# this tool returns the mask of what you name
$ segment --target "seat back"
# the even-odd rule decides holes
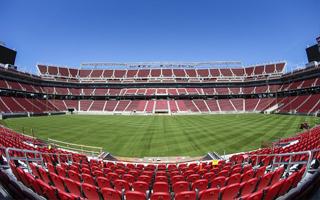
[[[186,181],[179,181],[175,183],[174,183],[172,187],[172,191],[173,190],[175,194],[179,193],[183,191],[188,191],[189,189],[189,183]]]
[[[65,184],[68,190],[72,193],[79,196],[81,195],[81,183],[80,183],[68,178],[65,178]]]
[[[169,184],[167,182],[163,182],[159,181],[161,182],[155,182],[153,185],[153,192],[163,192],[168,193],[169,191]]]
[[[42,190],[45,194],[46,197],[51,200],[58,200],[58,197],[56,196],[53,188],[43,181],[39,179],[36,179],[36,180],[40,186]]]
[[[121,197],[121,193],[118,191],[111,188],[109,188],[105,187],[101,189],[101,194],[104,200],[119,200],[123,199]]]
[[[96,185],[94,179],[91,175],[84,173],[80,175],[82,176],[81,177],[84,182],[92,185]]]
[[[59,190],[63,190],[64,192],[65,188],[64,181],[62,180],[60,176],[59,176],[54,173],[49,173],[49,175],[53,183]]]
[[[64,168],[60,166],[56,166],[56,170],[58,175],[62,177],[66,177],[67,176],[67,172]]]
[[[240,192],[242,196],[252,193],[255,189],[257,185],[258,181],[258,178],[253,178],[251,179],[243,184],[243,185],[240,190]]]
[[[245,182],[249,180],[254,177],[255,171],[253,170],[249,170],[244,173],[242,179],[241,177],[241,182]]]
[[[89,199],[96,200],[101,199],[99,194],[98,192],[98,188],[96,186],[88,184],[89,183],[82,183],[81,186],[83,192],[85,196]]]
[[[137,191],[129,191],[125,192],[125,194],[126,200],[144,200],[148,199],[146,197],[146,193],[141,192]]]
[[[257,191],[261,190],[267,186],[270,182],[273,175],[273,174],[274,173],[270,172],[266,174],[261,177],[257,188]]]
[[[272,200],[276,198],[277,197],[280,190],[282,186],[285,181],[285,179],[283,179],[278,182],[269,187],[266,191],[266,193],[264,197],[264,200]]]
[[[49,179],[48,172],[44,169],[41,167],[38,168],[40,176],[43,181],[48,184],[51,183],[51,180]]]
[[[272,185],[279,181],[279,180],[282,176],[284,171],[284,167],[282,167],[278,169],[273,173],[273,176],[271,180],[270,185]]]
[[[221,200],[224,200],[233,199],[238,195],[240,187],[240,184],[238,183],[234,183],[236,184],[232,184],[225,187],[221,189]]]
[[[209,181],[206,179],[199,179],[201,180],[196,180],[192,185],[192,187],[191,185],[193,191],[195,191],[195,189],[198,189],[198,191],[202,191],[207,189]]]
[[[108,178],[103,177],[99,177],[101,176],[97,177],[96,182],[98,186],[98,187],[102,188],[106,187],[108,188],[112,188],[111,185],[110,180],[106,179]]]
[[[151,195],[150,200],[171,200],[171,195],[169,193],[165,192],[153,192]]]
[[[31,188],[39,195],[43,195],[43,192],[41,187],[34,177],[34,176],[28,173],[25,173],[27,179],[30,184]]]
[[[146,192],[146,190],[150,190],[149,185],[149,184],[143,181],[137,181],[133,183],[133,187],[134,191],[136,191],[141,192],[145,194]]]
[[[122,191],[123,188],[125,191],[130,191],[130,186],[128,182],[124,180],[121,179],[117,179],[113,181],[114,189],[119,190],[117,191]]]
[[[220,188],[224,187],[226,180],[227,179],[223,176],[219,176],[221,177],[216,177],[212,182],[211,184],[211,188],[215,188],[219,187]]]
[[[217,200],[219,197],[220,193],[220,189],[218,188],[208,188],[210,189],[203,190],[202,193],[200,193],[199,199],[202,200]]]
[[[24,170],[19,167],[16,168],[18,174],[19,174],[21,180],[23,184],[29,188],[30,188],[30,185],[25,175],[25,174]]]
[[[197,198],[196,192],[194,191],[185,191],[181,192],[175,195],[175,200],[196,200]]]

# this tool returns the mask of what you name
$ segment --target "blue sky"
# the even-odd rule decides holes
[[[132,62],[165,61],[197,62],[208,61],[242,61],[244,65],[281,60],[287,60],[289,68],[303,62],[308,62],[305,50],[307,46],[316,44],[316,39],[320,34],[319,0],[226,0],[222,1],[208,0],[130,0],[90,1],[62,0],[52,1],[34,0],[30,1],[20,0],[7,1],[0,0],[1,15],[0,24],[0,40],[5,42],[7,47],[17,49],[16,65],[25,66],[35,74],[35,63],[40,62],[80,67],[82,62]]]

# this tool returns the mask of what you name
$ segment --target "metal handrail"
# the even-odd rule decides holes
[[[9,148],[0,147],[0,148],[5,149],[5,152],[7,160],[7,166],[8,166],[10,161],[13,160],[20,160],[25,161],[25,162],[27,165],[28,171],[31,172],[30,169],[29,162],[40,162],[42,167],[43,167],[44,169],[45,165],[43,161],[43,155],[53,155],[58,156],[58,162],[61,166],[60,156],[66,156],[67,158],[68,163],[70,162],[69,157],[70,155],[72,160],[73,160],[72,154],[68,154],[52,153],[40,152],[38,151],[21,149],[13,148],[9,147]],[[18,157],[10,156],[9,151],[13,151],[22,152],[24,155],[24,157]],[[34,154],[34,158],[28,158],[27,153],[32,153]],[[36,154],[39,154],[39,158],[38,158]]]
[[[42,158],[42,153],[38,151],[30,150],[20,149],[14,148],[8,147],[10,148],[6,148],[5,154],[6,152],[7,163],[8,163],[12,160],[21,160],[26,161],[27,166],[29,173],[31,172],[29,164],[30,160],[32,162],[40,162],[42,167],[44,167],[45,166]],[[18,157],[10,156],[9,151],[15,151],[22,152],[24,155],[24,157]],[[34,158],[28,158],[27,153],[32,153],[34,154]],[[39,158],[38,158],[36,154],[39,154]]]
[[[271,167],[271,171],[274,171],[275,169],[275,165],[279,164],[288,165],[287,170],[286,168],[286,173],[289,173],[290,167],[288,167],[294,164],[304,164],[308,165],[306,167],[307,170],[304,172],[303,177],[304,178],[310,167],[311,162],[313,153],[310,151],[302,151],[300,152],[289,153],[275,154],[260,154],[248,155],[248,159],[251,157],[257,157],[256,161],[255,166],[258,166],[258,158],[261,157],[274,156],[273,161]],[[302,154],[309,154],[309,156],[308,161],[292,161],[292,157],[297,155],[301,155]],[[289,161],[276,161],[279,156],[281,160],[281,158],[284,156],[290,156]],[[318,150],[319,152],[320,150],[320,149]]]

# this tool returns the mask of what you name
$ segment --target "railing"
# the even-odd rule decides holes
[[[289,173],[290,167],[291,165],[298,164],[306,164],[306,170],[303,176],[303,178],[305,177],[310,167],[311,162],[313,158],[312,157],[314,151],[320,151],[320,149],[316,150],[310,151],[304,151],[292,153],[274,154],[262,154],[248,155],[248,159],[251,157],[256,157],[256,159],[254,165],[254,166],[258,166],[260,161],[259,157],[264,157],[271,156],[271,159],[273,156],[273,160],[271,166],[271,171],[274,171],[276,167],[276,165],[288,165],[287,170],[286,168],[286,173]],[[306,155],[304,154],[308,154],[309,156],[307,161],[303,160],[304,161],[293,161],[293,156],[302,155]],[[289,161],[281,161],[282,158],[286,156],[289,156]]]
[[[84,153],[91,153],[93,155],[98,155],[102,154],[103,150],[103,147],[96,147],[83,145],[70,143],[60,141],[48,138],[48,141],[57,147],[65,148],[65,149],[77,151],[81,151],[82,155]],[[62,145],[60,145],[56,143],[64,144]],[[88,150],[89,149],[91,150]],[[99,151],[96,151],[97,150]]]
[[[30,169],[29,162],[40,162],[42,167],[44,168],[45,166],[43,160],[43,155],[51,155],[56,156],[58,161],[59,165],[61,165],[61,156],[65,156],[67,158],[67,162],[70,163],[73,159],[72,154],[68,154],[52,153],[47,153],[31,150],[20,149],[14,148],[10,148],[0,147],[0,148],[5,150],[5,153],[7,161],[7,166],[10,161],[15,160],[25,161],[26,164],[29,171],[30,173]],[[10,156],[9,151],[12,151],[19,152],[23,153],[23,157],[20,157]],[[29,152],[29,154],[32,153],[33,155],[33,157],[27,155]],[[71,160],[69,159],[70,157],[71,159]],[[37,156],[38,155],[40,156]]]

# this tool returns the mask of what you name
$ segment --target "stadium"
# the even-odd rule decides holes
[[[316,38],[318,43],[306,48],[308,63],[293,69],[292,63],[282,60],[245,65],[243,61],[182,61],[100,62],[83,62],[77,67],[61,64],[37,62],[35,72],[24,70],[16,64],[17,51],[0,40],[0,199],[34,199],[73,200],[77,199],[124,200],[226,200],[318,199],[320,183],[320,125],[320,38]],[[42,47],[40,51],[49,51],[53,46]],[[32,57],[28,50],[19,53]],[[72,60],[72,52],[66,58]]]

